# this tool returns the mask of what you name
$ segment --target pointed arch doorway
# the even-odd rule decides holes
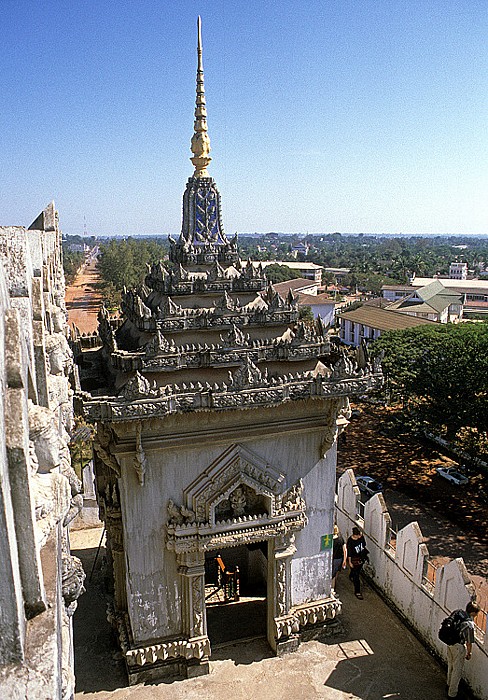
[[[290,613],[291,603],[291,559],[296,550],[294,543],[294,533],[302,529],[307,522],[301,481],[287,488],[285,476],[241,445],[233,445],[226,450],[185,490],[183,505],[178,508],[171,502],[169,510],[172,514],[167,527],[167,547],[176,553],[182,593],[182,631],[192,644],[202,641],[210,651],[209,634],[215,625],[211,618],[209,623],[206,601],[206,559],[215,558],[217,553],[232,558],[246,570],[245,585],[255,589],[259,576],[255,574],[249,576],[249,565],[261,566],[266,587],[265,604],[261,606],[261,615],[265,615],[265,631],[268,642],[275,653],[283,639],[287,643],[299,631],[298,623]],[[236,639],[246,636],[242,628],[232,631]],[[266,549],[263,563],[261,555],[250,554]],[[226,622],[221,618],[215,627]]]

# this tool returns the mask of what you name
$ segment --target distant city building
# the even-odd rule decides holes
[[[325,326],[333,327],[335,320],[335,310],[336,304],[333,299],[332,300],[328,294],[323,294],[311,295],[303,293],[298,293],[298,303],[299,307],[310,307],[315,319],[320,317],[320,318]]]
[[[398,311],[413,316],[443,323],[459,321],[462,317],[463,313],[464,295],[452,290],[446,289],[439,280],[435,280],[429,284],[413,291],[399,300],[392,302],[388,309]]]
[[[292,249],[292,253],[296,259],[299,253],[305,256],[308,254],[310,247],[306,242],[300,242],[293,244]]]
[[[449,278],[459,280],[466,280],[468,275],[468,267],[467,263],[461,262],[451,262],[449,270]]]
[[[359,346],[362,340],[369,342],[376,340],[384,331],[402,330],[423,325],[431,325],[435,322],[426,319],[412,316],[400,312],[382,308],[376,305],[366,303],[359,308],[338,314],[340,322],[340,337],[343,343],[353,346]]]
[[[286,297],[291,290],[295,294],[300,292],[309,295],[317,295],[318,291],[318,283],[304,278],[297,278],[274,284],[273,285],[274,290],[279,293],[282,297]]]
[[[78,243],[72,243],[65,245],[66,249],[72,252],[80,252],[85,254],[89,252],[91,250],[89,245],[85,243],[80,244]]]
[[[324,267],[323,270],[326,273],[330,273],[334,275],[338,283],[342,283],[344,279],[350,272],[350,268],[340,268],[328,267]]]
[[[300,274],[304,278],[313,280],[319,282],[321,282],[324,267],[315,263],[271,260],[272,261],[253,261],[253,263],[256,267],[260,265],[264,268],[270,265],[281,265],[286,266]]]
[[[395,301],[407,297],[419,288],[426,287],[433,282],[437,281],[441,283],[445,289],[464,295],[463,308],[463,317],[468,317],[471,315],[488,314],[488,280],[457,280],[446,278],[439,279],[437,278],[416,277],[412,280],[410,285],[383,285],[382,290],[382,297]]]

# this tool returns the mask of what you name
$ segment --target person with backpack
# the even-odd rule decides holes
[[[467,604],[465,611],[461,610],[456,610],[443,621],[439,634],[439,638],[447,644],[447,652],[448,670],[447,674],[448,694],[449,699],[457,697],[459,683],[461,679],[464,665],[464,660],[470,660],[472,651],[472,645],[474,641],[474,617],[479,613],[480,608],[477,603],[472,601]]]

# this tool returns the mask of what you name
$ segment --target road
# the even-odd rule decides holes
[[[83,266],[82,271],[77,276],[72,284],[66,288],[66,305],[68,312],[68,322],[70,326],[74,324],[79,329],[81,333],[92,333],[96,331],[98,326],[97,315],[102,301],[102,297],[95,285],[99,280],[96,268],[96,259],[95,255],[91,255],[87,264]]]

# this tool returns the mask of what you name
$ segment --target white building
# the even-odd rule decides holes
[[[449,278],[459,280],[466,280],[468,273],[468,267],[467,263],[457,262],[451,262],[449,270]]]
[[[314,263],[271,260],[272,261],[253,261],[253,263],[257,268],[260,264],[264,269],[270,265],[280,265],[289,267],[290,269],[298,272],[303,278],[316,281],[320,284],[324,267]]]
[[[420,288],[429,286],[432,282],[440,282],[445,289],[464,296],[463,307],[463,317],[467,317],[471,314],[484,314],[488,313],[488,280],[473,279],[469,280],[459,280],[444,278],[440,279],[436,278],[416,277],[412,280],[410,285],[384,285],[382,288],[382,296],[387,299],[394,301],[405,298],[415,292]]]
[[[384,331],[399,330],[424,325],[431,325],[433,321],[412,316],[398,311],[394,311],[374,305],[366,304],[358,308],[338,314],[340,321],[340,338],[345,345],[359,346],[362,340],[369,342],[377,339]]]

